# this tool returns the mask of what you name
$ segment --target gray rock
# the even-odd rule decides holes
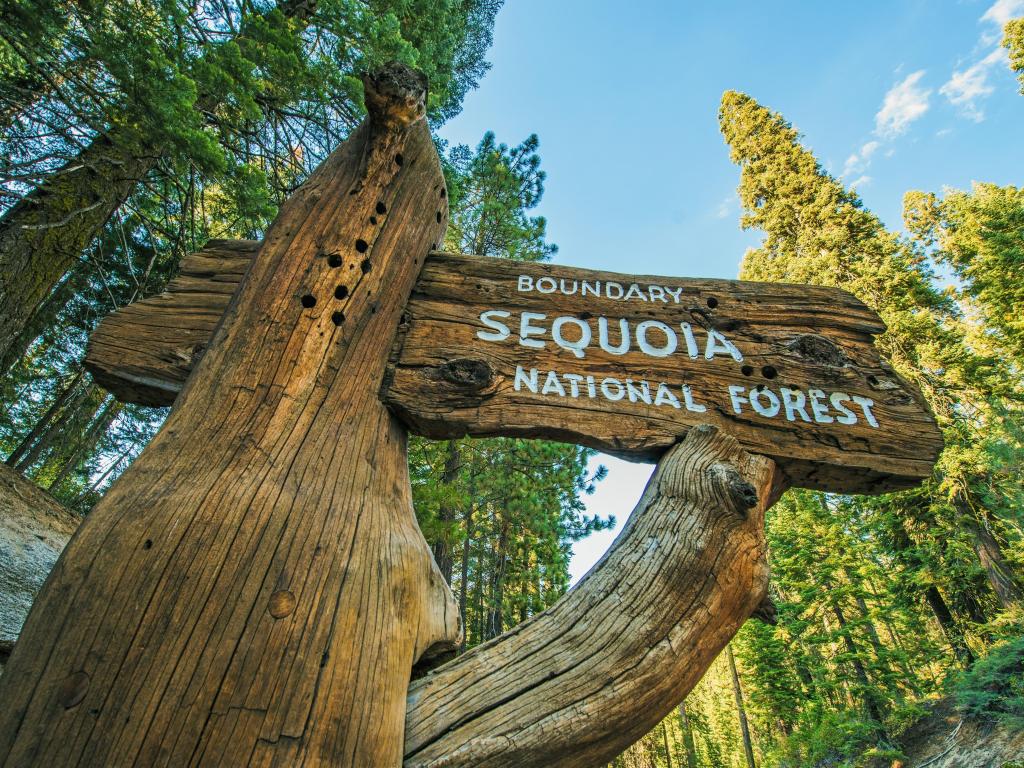
[[[0,671],[18,636],[34,599],[61,552],[81,521],[80,517],[70,512],[33,483],[5,465],[0,464]]]

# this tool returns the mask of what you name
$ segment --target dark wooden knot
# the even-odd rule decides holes
[[[474,359],[461,358],[447,362],[440,366],[439,371],[441,378],[449,383],[461,388],[475,390],[481,390],[487,387],[492,383],[494,376],[492,369],[487,362]]]
[[[844,366],[848,360],[840,348],[827,338],[814,334],[804,334],[797,337],[788,344],[789,348],[802,357],[817,363],[829,366],[838,367]]]
[[[745,517],[749,511],[757,505],[759,500],[757,491],[753,485],[747,481],[733,465],[717,461],[711,468],[712,476],[718,481],[737,511]]]
[[[291,614],[295,607],[296,601],[294,596],[290,591],[284,590],[278,590],[271,595],[268,607],[268,610],[272,617],[279,619],[287,616]]]
[[[363,76],[364,92],[364,99],[371,121],[379,126],[388,126],[394,124],[409,124],[425,115],[425,105],[428,85],[426,76],[421,72],[399,62],[390,62],[382,67]]]
[[[59,696],[62,705],[67,709],[77,706],[85,697],[89,687],[90,679],[89,675],[83,671],[79,671],[73,673],[64,679],[60,687]]]

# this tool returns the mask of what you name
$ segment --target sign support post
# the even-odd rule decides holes
[[[41,591],[0,683],[0,766],[233,765],[441,768],[588,766],[609,760],[678,705],[748,616],[770,617],[763,514],[789,484],[835,491],[875,493],[911,485],[929,473],[942,440],[922,397],[880,359],[872,339],[885,328],[875,314],[848,293],[825,288],[622,275],[433,252],[447,225],[446,188],[425,115],[426,79],[402,65],[391,65],[365,79],[368,119],[286,202],[263,243],[217,243],[188,259],[166,294],[126,307],[105,320],[91,339],[87,363],[99,382],[126,401],[175,405],[164,427],[88,516]],[[572,441],[660,464],[629,522],[605,558],[558,604],[508,633],[410,681],[457,647],[462,635],[458,608],[415,522],[407,469],[406,430],[429,436],[510,435]]]

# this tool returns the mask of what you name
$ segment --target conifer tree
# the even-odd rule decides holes
[[[879,313],[889,329],[877,341],[900,374],[921,386],[944,431],[947,445],[930,499],[944,528],[926,532],[931,540],[967,532],[977,562],[984,570],[993,596],[1001,608],[1019,605],[1024,594],[1012,562],[1005,553],[1007,542],[998,538],[998,508],[985,498],[992,479],[986,468],[978,465],[974,442],[976,431],[989,415],[984,405],[996,397],[1017,397],[1016,384],[996,358],[969,347],[964,336],[956,303],[934,287],[924,253],[884,228],[880,220],[864,208],[858,196],[829,175],[799,141],[798,133],[782,118],[743,94],[728,91],[722,98],[720,125],[734,161],[742,167],[739,194],[744,210],[740,225],[765,232],[762,245],[745,253],[740,276],[747,279],[813,283],[846,288]]]
[[[950,190],[941,199],[933,193],[910,191],[904,197],[904,217],[907,228],[926,247],[934,247],[931,256],[950,268],[958,279],[957,296],[976,309],[989,342],[994,340],[1002,353],[1010,356],[1018,374],[1024,370],[1024,284],[1019,278],[1024,268],[1024,189],[1011,186],[1002,187],[985,183],[976,183],[970,192]]]

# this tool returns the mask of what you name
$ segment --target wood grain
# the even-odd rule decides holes
[[[665,455],[613,547],[577,586],[550,609],[416,681],[410,686],[405,738],[405,768],[588,768],[606,763],[662,720],[691,690],[720,651],[767,594],[768,572],[763,526],[765,509],[781,494],[780,479],[771,460],[744,452],[733,438],[712,427],[701,426]]]
[[[167,406],[173,403],[189,374],[209,344],[218,325],[261,245],[259,240],[211,240],[202,250],[183,259],[177,276],[170,281],[163,293],[125,306],[103,319],[88,341],[87,365],[96,382],[116,395],[121,401],[150,406]]]
[[[412,513],[403,427],[377,399],[394,329],[427,253],[445,231],[447,210],[443,175],[424,116],[425,78],[397,64],[365,81],[371,117],[287,200],[163,429],[88,516],[61,557],[34,606],[0,683],[0,764],[7,766],[399,766],[407,688],[415,660],[437,648],[452,648],[461,636],[457,606],[434,563]],[[349,293],[339,300],[333,292],[344,282]]]
[[[571,441],[630,458],[655,458],[695,424],[710,424],[725,430],[747,448],[773,458],[793,485],[839,492],[877,493],[911,485],[928,476],[942,446],[942,437],[921,394],[882,361],[872,339],[885,328],[878,316],[847,291],[813,286],[624,275],[558,266],[434,253],[422,273],[406,310],[384,387],[384,400],[405,420],[412,432],[430,437],[509,435]],[[783,386],[808,401],[811,389],[869,399],[877,428],[857,408],[855,425],[838,423],[839,410],[826,406],[831,423],[818,423],[808,402],[788,420],[781,404]],[[582,282],[679,288],[680,302],[628,300],[579,295]],[[637,328],[645,321],[662,322],[677,334],[676,351],[661,358],[641,353],[636,343]],[[553,341],[553,320],[558,317],[584,319],[593,337],[582,358]],[[607,377],[618,383],[608,393],[621,396],[629,379],[648,382],[652,402],[660,382],[673,392],[680,406],[655,405],[625,396],[614,402],[599,387]],[[728,387],[763,388],[781,401],[774,419],[757,413],[747,401],[736,414]],[[506,310],[511,336],[503,341],[482,341],[479,333],[492,331],[480,318],[487,310]],[[609,318],[609,347],[618,345],[620,322],[626,321],[633,339],[627,354],[607,353],[598,343],[600,317]],[[526,311],[546,316],[532,324],[545,330],[528,339],[543,348],[521,346],[521,317]],[[743,358],[737,361],[716,342],[712,359],[706,357],[707,342],[713,331],[733,343]],[[579,397],[573,397],[565,372],[595,376],[595,397],[579,382]],[[515,383],[517,367],[538,370],[537,393]],[[519,290],[519,276],[560,286],[552,293]],[[548,372],[555,371],[566,394],[541,391]],[[682,329],[684,322],[692,329],[698,358],[690,358]],[[689,386],[699,413],[686,409],[681,386]],[[652,331],[652,345],[664,345],[665,336]],[[565,296],[560,289],[576,284],[577,293]]]
[[[432,437],[511,435],[577,442],[632,459],[653,460],[695,424],[712,424],[728,431],[746,447],[771,455],[794,485],[843,492],[877,493],[911,485],[930,474],[942,438],[921,395],[880,359],[872,339],[885,329],[878,317],[848,292],[821,287],[628,275],[433,252],[404,313],[381,395],[413,432]],[[123,399],[154,404],[171,402],[226,299],[224,290],[252,245],[218,243],[184,262],[182,278],[164,296],[138,303],[107,318],[94,335],[86,362],[99,380]],[[636,343],[641,324],[648,323],[645,339],[663,351],[669,339],[650,323],[664,323],[675,334],[675,349],[661,358],[640,352]],[[619,299],[580,294],[585,281],[591,286],[638,286],[648,298]],[[582,356],[553,340],[553,323],[567,317],[563,338],[578,339],[584,322],[592,339]],[[862,408],[849,399],[840,401],[857,420],[853,425],[837,421],[844,414],[827,399],[836,393],[869,399],[873,427]],[[629,328],[630,351],[619,356],[600,346],[601,317],[605,318],[609,347],[621,344],[621,322]],[[528,339],[543,348],[522,346],[522,313],[545,315],[532,324],[543,331]],[[488,324],[481,316],[497,309],[510,336],[499,342],[481,339],[480,334],[494,334],[494,315]],[[533,391],[515,376],[518,368],[537,372]],[[774,418],[755,411],[751,397],[770,410],[773,396],[780,404]],[[824,393],[823,410],[815,415],[809,401],[813,389]],[[554,292],[520,291],[520,278],[532,286],[559,286]],[[737,360],[723,348],[722,338],[732,342],[744,359]],[[728,387],[743,387],[738,414]],[[784,386],[792,404],[805,400],[786,417]],[[712,331],[718,332],[710,360],[706,353]],[[688,409],[683,386],[690,394],[695,411]],[[543,391],[552,370],[557,380]],[[662,383],[669,395],[657,396]]]

